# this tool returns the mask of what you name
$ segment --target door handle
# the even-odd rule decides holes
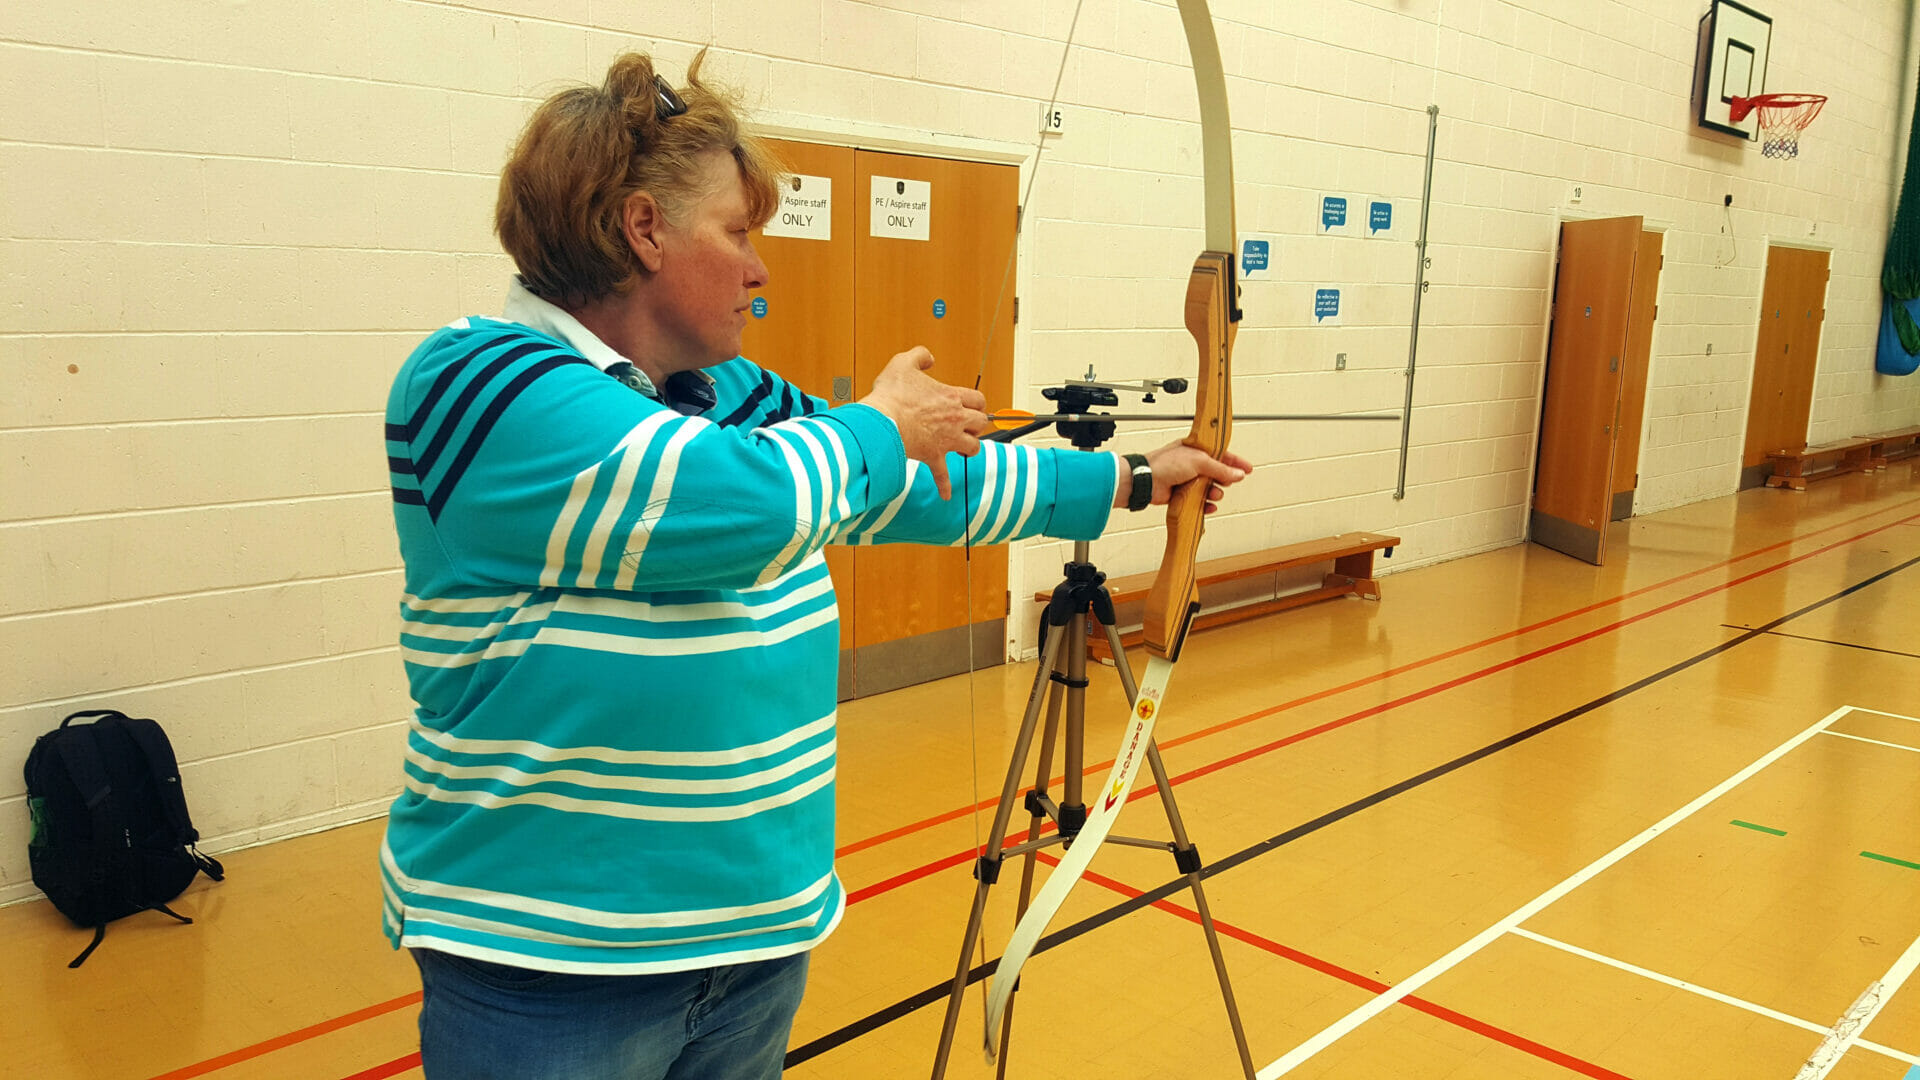
[[[1610,358],[1609,372],[1617,372],[1619,368],[1619,360],[1618,355]]]

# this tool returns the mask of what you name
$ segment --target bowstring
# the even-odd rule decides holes
[[[963,497],[960,505],[967,615],[966,624],[972,818],[975,850],[986,856],[981,825],[980,751],[977,715],[977,655],[973,613],[974,583],[971,556],[973,544],[971,502],[971,469],[962,464]],[[980,391],[1016,260],[1019,236],[1024,230],[1048,132],[1044,119],[1058,103],[1061,85],[1084,0],[1076,0],[1035,148],[1034,158],[1017,209],[1015,236],[1006,259],[972,389]],[[985,922],[982,918],[975,946],[978,964],[986,963]],[[987,1007],[986,984],[982,985],[983,1014]]]

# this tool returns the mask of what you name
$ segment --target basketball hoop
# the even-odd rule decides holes
[[[1759,114],[1758,124],[1764,156],[1780,158],[1797,157],[1799,133],[1816,117],[1827,100],[1826,95],[1781,93],[1730,98],[1729,118],[1732,123],[1739,123],[1751,112],[1757,110]]]

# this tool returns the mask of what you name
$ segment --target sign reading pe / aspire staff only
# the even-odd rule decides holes
[[[764,235],[826,241],[831,241],[832,196],[831,178],[794,173],[779,189],[780,205],[763,229]]]
[[[870,234],[875,237],[930,241],[931,201],[931,183],[876,175],[871,178]]]

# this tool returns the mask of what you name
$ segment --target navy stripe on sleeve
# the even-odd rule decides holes
[[[431,492],[426,504],[430,514],[436,518],[492,428],[509,405],[533,382],[549,372],[571,364],[589,364],[583,357],[562,355],[541,360],[526,367],[490,401],[456,456],[439,481],[430,485]]]
[[[553,344],[542,341],[527,341],[509,350],[491,362],[468,383],[440,422],[433,438],[425,450],[416,457],[417,474],[423,477],[429,473],[454,436],[466,412],[497,376],[520,359],[537,352],[559,352]],[[473,360],[469,356],[451,367],[465,369]],[[417,420],[427,414],[425,405],[415,415]]]
[[[763,371],[760,385],[754,389],[732,413],[717,422],[719,426],[726,427],[738,426],[748,418],[772,392],[773,384],[771,375]]]

